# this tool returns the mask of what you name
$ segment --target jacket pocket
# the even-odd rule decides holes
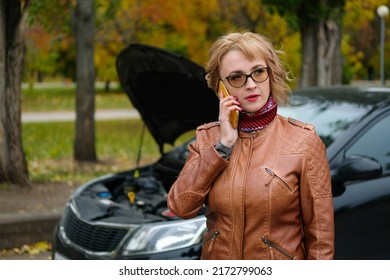
[[[292,254],[288,252],[280,246],[276,244],[270,240],[264,237],[261,237],[262,242],[266,244],[270,249],[274,249],[281,254],[291,260],[295,260],[296,259]]]
[[[263,166],[260,168],[263,168],[266,173],[270,175],[270,176],[269,180],[264,184],[267,186],[269,186],[273,180],[277,180],[283,187],[286,190],[291,194],[295,193],[294,192],[294,191],[290,186],[282,177],[278,175],[271,169],[267,167]]]
[[[207,251],[210,253],[213,249],[215,241],[215,240],[217,237],[221,232],[219,229],[211,233],[208,237],[204,238],[203,243],[203,247],[207,246]]]

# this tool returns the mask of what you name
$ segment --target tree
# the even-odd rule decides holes
[[[76,39],[76,81],[77,85],[76,92],[76,126],[74,146],[74,158],[78,161],[96,161],[95,128],[94,116],[95,110],[95,78],[94,55],[95,11],[94,4],[94,0],[77,0],[76,8],[74,16],[73,27]]]
[[[59,0],[55,1],[47,0],[35,0],[31,2],[29,9],[29,24],[25,39],[27,48],[26,59],[26,69],[29,73],[29,77],[37,77],[38,75],[52,77],[60,76],[66,79],[75,80],[75,59],[76,55],[74,39],[74,35],[72,34],[70,14],[69,9],[73,9],[74,4],[74,0]],[[54,13],[57,16],[53,17]],[[60,14],[58,11],[62,11]]]
[[[377,14],[376,9],[381,5],[388,5],[389,1],[377,0],[369,0],[361,1],[347,0],[345,7],[345,15],[343,18],[343,28],[344,32],[343,37],[343,52],[348,63],[348,67],[346,73],[348,79],[378,79],[379,75],[379,62],[380,30],[380,20]],[[389,17],[385,17],[387,27],[388,25]],[[388,70],[389,69],[390,63],[385,65]],[[385,38],[389,38],[387,33]],[[388,31],[388,27],[384,30]],[[389,55],[386,52],[386,57]]]
[[[9,183],[21,186],[25,186],[29,185],[28,175],[28,170],[22,143],[21,118],[21,88],[25,49],[24,47],[23,33],[25,29],[29,0],[22,1],[16,0],[11,1],[5,0],[0,0],[0,102],[0,183]]]
[[[74,159],[77,161],[96,161],[95,128],[94,114],[95,110],[95,66],[94,62],[95,38],[95,0],[60,0],[56,1],[46,0],[35,0],[32,6],[32,16],[31,21],[36,21],[47,29],[54,33],[61,35],[60,39],[66,38],[69,43],[69,28],[73,33],[75,39],[76,51],[76,117],[74,147]],[[70,50],[68,43],[68,47],[64,50],[58,51],[68,53],[61,57],[69,56]],[[54,13],[57,13],[56,17],[52,17]],[[57,11],[65,11],[60,13]]]
[[[219,32],[225,33],[229,30],[247,30],[259,33],[271,39],[272,42],[276,48],[284,51],[286,55],[281,56],[280,59],[286,64],[289,71],[294,74],[299,72],[300,67],[301,52],[298,31],[293,27],[289,26],[287,21],[277,13],[271,12],[267,8],[260,0],[244,0],[240,1],[230,0],[218,0],[218,10],[213,13],[215,19],[217,15],[217,21],[223,27],[219,29]],[[295,87],[296,80],[290,83],[290,87]],[[209,37],[210,41],[214,41],[217,37]],[[212,28],[212,22],[208,26]]]
[[[276,8],[282,14],[290,17],[291,22],[297,25],[300,31],[301,37],[302,55],[300,87],[333,85],[342,83],[342,79],[343,61],[341,51],[342,19],[343,15],[343,8],[345,4],[345,0],[263,0],[264,3]]]

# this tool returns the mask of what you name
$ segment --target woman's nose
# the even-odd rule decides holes
[[[248,77],[247,81],[246,82],[246,87],[248,88],[252,88],[257,86],[257,83],[251,78],[253,77]]]

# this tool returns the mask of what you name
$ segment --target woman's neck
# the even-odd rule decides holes
[[[277,104],[274,98],[273,98],[271,94],[267,102],[259,111],[251,113],[243,111],[241,110],[238,125],[238,129],[244,132],[250,132],[258,130],[265,128],[269,124],[270,124],[275,117],[277,113]]]

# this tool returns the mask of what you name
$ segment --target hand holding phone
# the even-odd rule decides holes
[[[239,114],[238,110],[232,110],[229,116],[229,120],[231,124],[234,129],[237,129],[238,125]],[[223,97],[226,97],[230,95],[228,91],[224,85],[222,81],[219,81],[219,83],[218,92],[222,93]]]

